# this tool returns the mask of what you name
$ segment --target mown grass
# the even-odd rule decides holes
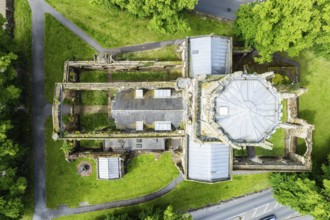
[[[150,205],[161,207],[166,207],[167,205],[171,205],[176,209],[182,212],[186,212],[188,210],[215,204],[225,200],[262,190],[271,186],[268,180],[269,174],[263,173],[265,174],[241,175],[235,175],[232,181],[216,183],[217,184],[210,184],[185,181],[179,184],[174,190],[162,197],[153,201],[146,203],[134,206],[122,208],[98,211],[87,213],[56,218],[58,220],[74,220],[72,219],[89,220],[93,219],[96,220],[103,220],[107,214],[114,213],[130,212],[137,213],[141,209],[145,208]]]
[[[330,82],[329,74],[330,66],[330,61],[321,57],[317,57],[312,51],[305,51],[296,59],[300,64],[301,73],[300,80],[302,86],[308,88],[308,92],[304,94],[300,97],[300,108],[299,117],[306,119],[310,123],[315,125],[315,130],[313,133],[313,146],[312,157],[314,161],[314,167],[325,161],[328,154],[330,154],[330,132],[328,132],[330,129],[330,86],[329,88]]]
[[[181,73],[157,72],[114,72],[113,74],[112,72],[112,77],[111,81],[113,82],[118,81],[129,81],[133,82],[152,81],[163,81],[174,80],[181,76]],[[85,71],[81,73],[80,74],[80,82],[109,82],[109,77],[107,72],[103,71]]]
[[[46,124],[46,179],[47,201],[47,207],[54,208],[61,204],[67,204],[71,207],[77,207],[80,202],[87,201],[91,204],[94,204],[127,199],[149,194],[162,188],[166,185],[178,175],[178,171],[174,165],[172,159],[171,153],[164,153],[160,158],[156,160],[154,154],[145,154],[134,158],[127,167],[128,171],[122,179],[109,181],[105,180],[97,180],[96,169],[96,163],[94,159],[88,158],[79,159],[71,164],[64,160],[64,155],[60,148],[62,141],[53,141],[51,137],[52,131],[52,123],[49,119]],[[83,160],[89,161],[93,166],[93,171],[90,177],[82,177],[77,174],[77,165]]]
[[[67,0],[46,0],[53,6],[63,15],[78,26],[103,46],[109,48],[150,42],[154,42],[172,39],[177,39],[184,38],[187,36],[191,36],[209,34],[213,33],[219,35],[223,35],[228,36],[232,35],[231,24],[222,22],[188,13],[184,16],[191,28],[190,31],[183,32],[160,34],[147,29],[148,19],[142,19],[129,15],[126,11],[118,9],[114,7],[108,8],[101,5],[94,5],[89,3],[89,0],[83,0],[79,1],[79,8],[75,1]]]
[[[181,57],[176,54],[176,46],[174,45],[170,45],[172,46],[168,46],[157,49],[144,51],[126,53],[122,54],[115,58],[122,60],[150,60],[169,61],[176,61],[181,60]]]
[[[166,72],[115,72],[112,77],[113,81],[167,81],[171,79],[170,76],[170,74]]]
[[[31,11],[28,3],[27,0],[16,0],[18,1],[14,1],[14,36],[14,41],[20,52],[20,60],[24,61],[24,65],[26,65],[26,69],[31,69],[32,51],[31,52],[32,44],[32,20]]]
[[[58,21],[49,14],[45,14],[45,54],[44,58],[45,66],[45,97],[48,102],[52,103],[54,92],[54,84],[57,82],[63,82],[64,62],[67,60],[88,60],[92,59],[95,52],[93,49],[65,27],[58,22]]]
[[[82,71],[79,76],[80,83],[81,82],[109,82],[109,76],[108,78],[109,73],[104,71],[92,70],[94,71]]]
[[[269,156],[280,157],[285,155],[285,130],[282,128],[278,128],[274,134],[272,134],[271,138],[267,139],[273,144],[272,149],[273,150],[268,150],[261,147],[257,147],[256,150],[256,154],[259,156]]]
[[[107,113],[99,113],[95,114],[84,114],[80,115],[80,123],[81,131],[84,132],[96,131],[107,130],[107,131],[116,129],[116,125],[114,120],[110,120]]]

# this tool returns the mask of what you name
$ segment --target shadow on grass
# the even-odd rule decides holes
[[[299,111],[299,118],[301,118],[305,120],[309,123],[314,124],[315,122],[316,111],[314,110],[308,110],[304,109],[306,110]]]

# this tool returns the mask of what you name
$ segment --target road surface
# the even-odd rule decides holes
[[[240,5],[245,3],[254,2],[254,0],[199,0],[198,4],[195,8],[195,10],[203,13],[231,20],[235,20],[235,14]]]
[[[193,220],[257,220],[263,217],[271,214],[275,214],[278,220],[290,219],[309,220],[314,218],[307,216],[300,216],[298,212],[294,211],[287,206],[283,206],[276,202],[272,194],[271,190],[267,190],[259,193],[254,194],[227,202],[222,204],[201,209],[189,213],[193,216]]]

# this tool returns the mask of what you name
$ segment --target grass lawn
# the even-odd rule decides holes
[[[316,57],[311,51],[305,51],[296,59],[300,64],[301,74],[300,79],[302,86],[308,88],[308,92],[304,94],[300,97],[300,110],[299,117],[306,119],[310,123],[315,125],[315,130],[313,134],[313,150],[312,155],[313,161],[319,163],[325,161],[328,154],[330,154],[330,133],[328,132],[330,128],[330,86],[329,88],[330,82],[329,74],[330,66],[330,61],[320,57]]]
[[[32,26],[31,11],[28,3],[27,0],[17,0],[19,1],[14,1],[14,21],[15,25],[14,32],[14,41],[16,45],[17,45],[20,52],[21,60],[22,60],[27,64],[27,68],[31,69],[31,61],[32,57],[31,53],[32,41]]]
[[[306,151],[307,147],[304,139],[300,138],[298,138],[297,151],[298,154],[300,155],[304,155],[304,154]]]
[[[51,137],[52,131],[52,121],[48,120],[46,126],[46,177],[47,201],[47,207],[54,208],[61,204],[67,204],[71,207],[77,207],[80,202],[87,201],[91,204],[94,204],[127,199],[149,194],[162,188],[166,185],[178,175],[178,171],[172,161],[172,157],[170,153],[164,153],[157,161],[153,154],[144,154],[133,159],[129,164],[127,173],[122,179],[109,181],[96,179],[96,164],[94,160],[90,158],[80,159],[72,163],[65,162],[63,152],[59,149],[62,143],[61,141],[54,142]],[[77,174],[77,166],[82,160],[86,160],[92,163],[94,172],[88,177],[82,177]]]
[[[257,147],[256,150],[256,154],[259,156],[273,156],[277,157],[284,156],[285,152],[285,130],[281,128],[278,128],[274,134],[272,135],[270,139],[268,139],[269,141],[273,143],[273,148],[272,150],[268,150],[261,147]]]
[[[108,114],[106,113],[99,113],[95,114],[86,114],[80,115],[80,121],[81,131],[84,132],[96,131],[105,130],[109,131],[114,130],[116,129],[116,125],[114,120],[109,119]]]
[[[52,103],[54,92],[54,86],[55,82],[63,82],[64,62],[67,60],[88,60],[92,59],[95,52],[93,49],[65,27],[58,22],[55,18],[48,14],[46,14],[45,21],[45,87],[45,95],[48,102]]]
[[[58,220],[69,220],[78,219],[83,220],[100,219],[104,219],[105,215],[110,213],[131,212],[137,212],[137,210],[142,209],[150,205],[165,207],[170,204],[176,209],[184,212],[188,210],[218,203],[221,201],[227,200],[231,198],[262,190],[270,187],[268,179],[269,174],[263,173],[265,174],[242,175],[238,175],[231,181],[212,184],[200,183],[185,181],[177,186],[174,190],[162,197],[153,201],[144,204],[123,208],[98,211],[82,214],[55,218]]]
[[[216,20],[198,16],[193,14],[186,14],[185,17],[192,30],[185,32],[179,32],[172,34],[160,34],[147,30],[148,19],[140,19],[130,15],[125,11],[114,8],[115,7],[109,8],[90,4],[90,0],[80,0],[78,5],[76,1],[68,0],[46,0],[53,6],[64,16],[77,25],[89,35],[102,45],[109,48],[143,43],[160,41],[172,39],[184,38],[188,36],[200,35],[213,33],[219,35],[223,35],[228,36],[232,35],[231,24],[220,22]]]
[[[81,104],[84,105],[108,105],[108,97],[109,93],[107,90],[95,91],[89,90],[91,91],[85,90],[80,92],[81,96]]]
[[[112,80],[113,82],[118,81],[131,81],[135,82],[144,81],[161,81],[176,80],[177,78],[182,76],[181,72],[177,73],[173,72],[174,73],[164,72],[115,72],[113,73],[112,74]],[[83,71],[80,76],[80,82],[109,82],[108,75],[108,73],[103,71]]]
[[[145,51],[134,52],[126,53],[122,54],[115,58],[122,60],[153,60],[166,61],[181,60],[181,57],[178,57],[176,54],[176,46],[174,45],[170,45],[172,46],[168,46],[157,49]]]
[[[80,74],[80,82],[109,82],[108,73],[104,71],[92,70],[94,71],[82,71]]]
[[[115,72],[112,77],[113,81],[166,81],[171,80],[170,74],[166,72],[123,72]]]

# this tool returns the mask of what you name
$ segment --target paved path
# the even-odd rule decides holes
[[[154,193],[144,196],[132,199],[119,201],[112,202],[95,205],[87,206],[76,208],[68,208],[65,206],[57,210],[49,210],[49,216],[52,218],[61,216],[65,215],[69,215],[81,213],[94,211],[113,208],[120,207],[129,206],[147,202],[158,198],[164,195],[169,192],[174,188],[175,188],[177,184],[183,181],[184,179],[182,174],[179,175],[179,176],[162,189]]]
[[[195,10],[203,13],[231,20],[234,20],[236,16],[235,15],[235,14],[237,10],[240,6],[241,4],[245,4],[250,2],[254,2],[256,0],[198,0],[198,4],[195,8]]]
[[[33,0],[28,0],[32,11],[32,67],[32,93],[33,101],[32,99],[33,113],[33,139],[34,161],[34,188],[35,214],[33,219],[47,219],[46,194],[45,165],[45,130],[44,126],[46,118],[45,110],[47,105],[44,96],[44,33],[44,15],[42,9],[41,11],[42,6],[39,1]]]
[[[238,219],[251,220],[257,220],[261,218],[271,214],[276,214],[277,218],[282,220],[291,218],[298,219],[304,219],[309,220],[313,218],[309,216],[300,216],[298,212],[294,211],[287,206],[283,206],[277,202],[273,197],[271,190],[267,190],[262,192],[254,194],[217,205],[201,209],[191,212],[194,220],[220,220],[234,220]]]
[[[78,36],[84,41],[99,52],[104,52],[105,49],[101,46],[93,39],[84,32],[78,27],[74,24],[68,20],[58,12],[51,6],[47,3],[43,1],[39,1],[42,2],[43,2],[43,9],[45,13],[48,13],[55,17],[58,21],[74,33]]]

